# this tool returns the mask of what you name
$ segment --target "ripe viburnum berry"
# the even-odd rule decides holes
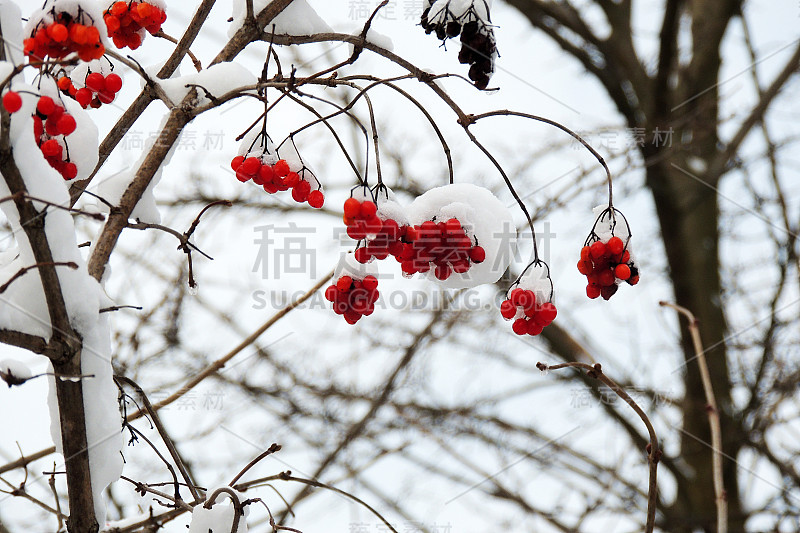
[[[18,112],[22,105],[22,100],[20,96],[17,92],[12,91],[8,91],[3,97],[3,105],[5,109],[8,113],[13,113]]]

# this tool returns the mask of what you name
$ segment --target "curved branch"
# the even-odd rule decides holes
[[[550,366],[541,362],[536,365],[543,372],[565,368],[578,368],[587,370],[587,375],[597,379],[609,387],[633,409],[644,423],[650,436],[650,442],[647,447],[649,470],[648,497],[648,504],[645,533],[652,533],[654,529],[658,495],[657,488],[657,467],[662,453],[658,445],[658,439],[654,429],[648,417],[633,399],[618,385],[602,372],[602,366],[598,363],[591,365],[577,362],[571,363],[564,363]]]

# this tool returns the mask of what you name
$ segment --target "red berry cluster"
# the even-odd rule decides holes
[[[631,258],[630,252],[626,248],[626,244],[619,236],[612,236],[606,243],[598,239],[582,248],[578,265],[579,272],[587,277],[588,284],[585,292],[589,298],[594,299],[601,296],[606,300],[610,299],[618,290],[618,282],[624,281],[631,285],[636,285],[639,280],[639,272]]]
[[[513,332],[518,335],[528,335],[535,336],[541,333],[545,327],[549,326],[554,320],[557,314],[557,309],[552,302],[538,303],[534,291],[517,287],[512,289],[507,299],[503,301],[500,307],[501,314],[505,320],[514,320],[512,327]]]
[[[418,273],[425,273],[432,269],[436,278],[442,281],[446,280],[453,273],[461,274],[467,272],[473,264],[482,263],[486,257],[485,250],[470,238],[458,218],[451,218],[444,222],[426,221],[421,224],[408,228],[404,236],[403,250],[397,258],[401,263],[401,268],[404,274],[408,276]]]
[[[67,76],[62,76],[57,80],[57,84],[62,93],[73,98],[85,109],[90,106],[93,108],[98,108],[103,104],[107,104],[112,103],[122,86],[122,80],[119,75],[112,73],[105,76],[99,72],[91,72],[86,76],[84,87],[78,88],[74,85],[72,80]]]
[[[108,32],[108,37],[112,39],[116,47],[120,49],[127,47],[134,51],[141,45],[144,35],[143,28],[151,34],[157,33],[167,18],[166,13],[159,7],[146,2],[132,1],[133,2],[116,1],[104,12],[104,19]]]
[[[354,324],[363,316],[370,316],[374,310],[374,305],[380,295],[377,289],[378,281],[375,276],[369,275],[360,280],[347,275],[343,275],[325,290],[325,298],[333,304],[333,309],[336,314],[342,315],[349,324]]]
[[[22,106],[22,101],[21,97],[18,92],[13,91],[9,91],[2,97],[2,103],[5,110],[9,113],[14,113],[18,111]]]
[[[48,163],[60,173],[66,181],[76,178],[77,173],[77,166],[70,161],[65,151],[66,144],[64,138],[74,132],[77,125],[73,116],[66,112],[64,108],[48,96],[41,96],[37,102],[36,113],[33,118],[34,128],[34,135],[41,151]]]
[[[231,162],[231,167],[236,173],[237,179],[243,183],[252,179],[253,183],[263,187],[265,191],[271,194],[281,191],[292,190],[292,198],[299,203],[307,203],[314,208],[321,208],[324,203],[324,193],[319,189],[312,190],[312,185],[304,178],[306,173],[302,168],[299,172],[293,171],[286,160],[281,159],[271,165],[258,157],[246,157],[241,155],[233,158]]]
[[[47,25],[39,24],[29,38],[24,40],[24,52],[32,63],[39,63],[48,57],[56,59],[64,58],[75,51],[83,62],[101,58],[105,52],[105,48],[100,39],[99,29],[92,25],[85,25],[68,12],[62,12],[54,15],[54,21]]]

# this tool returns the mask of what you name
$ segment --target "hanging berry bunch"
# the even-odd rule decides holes
[[[112,39],[115,46],[120,49],[127,47],[134,51],[140,46],[148,31],[152,35],[159,32],[162,24],[166,21],[165,5],[161,1],[153,0],[145,1],[116,1],[104,13],[104,19],[108,32],[108,37]]]
[[[101,34],[97,24],[102,24],[94,15],[87,11],[88,6],[82,6],[79,2],[63,0],[48,0],[43,8],[32,15],[26,27],[29,37],[24,40],[24,52],[31,64],[39,64],[47,58],[61,59],[75,52],[83,62],[101,58],[105,52],[105,47],[101,39]]]
[[[427,6],[424,10],[421,19],[421,25],[427,34],[434,33],[442,41],[460,36],[462,46],[458,56],[460,64],[470,64],[468,75],[478,89],[485,89],[494,70],[494,64],[497,53],[496,43],[490,19],[488,4],[486,0],[474,0],[465,2],[460,0],[427,0]]]
[[[72,134],[76,129],[76,120],[72,115],[66,112],[64,107],[49,96],[44,95],[39,97],[36,107],[36,112],[33,118],[34,135],[41,151],[48,163],[60,173],[66,181],[76,178],[78,169],[76,165],[70,161],[69,152],[66,137]]]
[[[291,190],[291,196],[297,203],[306,203],[315,208],[321,208],[324,203],[324,195],[321,186],[314,173],[300,157],[292,140],[293,157],[281,158],[278,154],[281,147],[276,148],[264,129],[256,132],[252,141],[245,140],[238,155],[231,160],[231,167],[234,171],[238,180],[244,183],[250,181],[261,187],[268,193],[272,194],[282,191]]]
[[[377,276],[355,261],[352,255],[348,254],[343,257],[334,275],[332,284],[325,289],[325,297],[332,305],[335,313],[342,316],[349,324],[353,325],[364,316],[368,316],[372,314],[379,296]]]
[[[105,58],[80,64],[68,73],[64,70],[57,79],[57,85],[61,93],[74,99],[85,109],[89,107],[98,108],[105,104],[113,102],[122,86],[122,80],[120,76],[113,72],[114,68],[112,63]]]
[[[381,182],[371,190],[365,185],[358,186],[351,191],[351,197],[345,201],[343,219],[348,236],[360,242],[355,252],[355,259],[361,263],[367,263],[375,259],[382,260],[390,255],[397,258],[403,252],[403,244],[410,228],[402,207],[395,199],[391,190]]]
[[[621,212],[611,206],[605,208],[601,206],[594,210],[600,212],[591,231],[582,248],[578,265],[579,272],[587,277],[586,295],[592,299],[602,296],[607,301],[617,292],[619,284],[624,281],[630,285],[636,285],[639,280],[639,270],[634,261],[630,248],[631,233],[627,220]]]
[[[526,267],[521,275],[511,286],[506,294],[506,299],[501,303],[500,310],[502,317],[506,320],[513,321],[512,326],[513,332],[518,335],[538,335],[553,322],[557,314],[557,310],[553,302],[554,290],[548,267],[543,261],[536,259]]]

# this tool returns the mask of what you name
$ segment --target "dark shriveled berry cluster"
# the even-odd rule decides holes
[[[470,65],[468,76],[477,88],[482,90],[487,87],[491,76],[494,71],[494,59],[497,53],[497,49],[493,31],[488,19],[488,9],[486,13],[487,20],[483,19],[476,8],[474,2],[465,10],[453,13],[450,2],[435,2],[429,0],[428,6],[423,12],[421,18],[421,25],[427,34],[435,33],[438,39],[445,41],[460,35],[461,47],[458,57],[460,63]]]

